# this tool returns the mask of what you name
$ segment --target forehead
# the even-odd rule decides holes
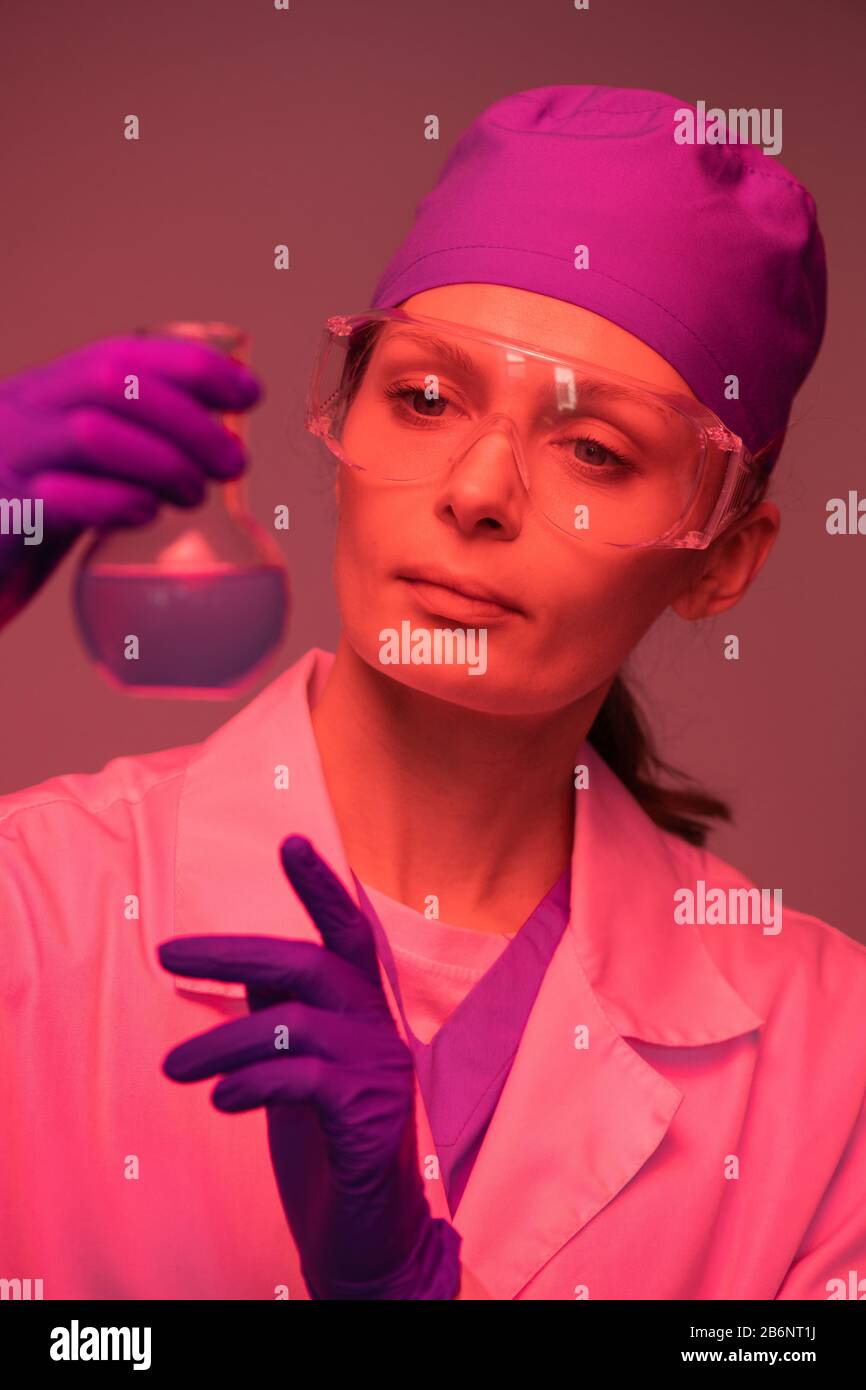
[[[675,369],[646,343],[607,319],[577,305],[525,290],[483,282],[435,287],[412,296],[400,305],[407,311],[464,324],[469,327],[532,343],[545,351],[586,359],[613,371],[637,378],[664,391],[676,392],[697,400],[695,394]]]

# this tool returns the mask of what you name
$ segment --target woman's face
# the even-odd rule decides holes
[[[363,661],[402,684],[454,703],[492,713],[528,715],[561,709],[606,685],[657,617],[692,586],[706,554],[672,549],[625,550],[587,543],[552,525],[534,506],[525,489],[506,434],[493,429],[446,473],[407,484],[373,479],[369,473],[339,464],[337,491],[339,513],[334,573],[345,638]],[[676,371],[645,343],[600,316],[553,298],[499,285],[461,284],[420,292],[401,305],[408,311],[525,341],[554,353],[583,358],[659,388],[696,398]],[[400,634],[408,621],[410,632],[461,629],[486,630],[484,674],[471,675],[469,664],[382,662],[387,631]],[[425,571],[497,593],[509,602],[508,609],[471,605],[408,576]],[[480,667],[478,638],[474,661]]]

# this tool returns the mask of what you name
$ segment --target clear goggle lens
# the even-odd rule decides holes
[[[449,471],[478,450],[501,449],[506,439],[534,505],[561,531],[619,545],[698,544],[719,504],[723,481],[742,469],[742,445],[710,412],[688,398],[656,392],[635,381],[576,359],[566,359],[398,310],[330,319],[315,368],[308,401],[307,425],[344,463],[385,481],[411,482]],[[726,514],[744,493],[739,481],[727,498]]]

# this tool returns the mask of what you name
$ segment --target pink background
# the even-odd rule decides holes
[[[220,318],[239,323],[253,334],[253,361],[269,393],[252,421],[251,506],[263,521],[281,501],[291,507],[292,530],[277,535],[291,569],[295,608],[285,646],[257,688],[312,644],[334,649],[338,620],[329,577],[333,524],[327,459],[301,426],[311,351],[327,314],[360,310],[458,134],[485,105],[514,90],[557,83],[600,83],[657,89],[709,105],[783,108],[783,161],[815,194],[830,261],[830,319],[825,347],[799,402],[772,493],[783,512],[783,530],[768,566],[740,608],[700,626],[664,616],[634,660],[662,755],[733,802],[737,822],[714,833],[710,847],[767,887],[782,887],[785,902],[866,939],[859,878],[866,835],[863,716],[866,537],[827,537],[824,527],[826,500],[866,486],[863,464],[863,70],[866,11],[853,0],[733,0],[718,6],[683,0],[593,0],[585,13],[564,0],[438,0],[436,6],[296,0],[285,13],[263,0],[185,0],[124,7],[113,0],[47,7],[24,0],[4,0],[0,66],[5,203],[1,234],[5,331],[0,342],[0,377],[95,339],[168,318]],[[0,634],[3,739],[0,792],[67,770],[96,770],[112,756],[198,741],[242,704],[135,700],[109,691],[86,661],[71,621],[70,590],[77,551],[28,610]],[[741,637],[740,662],[722,660],[723,638],[732,631]],[[290,247],[291,270],[274,271],[271,248],[282,241]],[[140,142],[122,139],[123,116],[141,117]],[[428,113],[440,117],[440,142],[422,139]]]

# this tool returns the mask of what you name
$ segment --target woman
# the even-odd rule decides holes
[[[679,145],[673,138],[679,102],[657,93],[566,86],[519,93],[486,110],[461,138],[364,314],[330,319],[313,375],[308,423],[336,455],[339,520],[334,572],[344,629],[335,656],[314,648],[201,746],[112,761],[99,775],[60,777],[0,800],[0,894],[9,950],[3,969],[4,1105],[16,1120],[2,1166],[7,1277],[44,1276],[46,1297],[697,1299],[856,1297],[865,1271],[864,1124],[866,950],[828,925],[787,908],[701,847],[714,800],[658,788],[618,669],[666,607],[691,620],[731,609],[763,567],[779,527],[778,509],[763,497],[795,393],[819,348],[824,318],[824,255],[809,194],[757,149]]]

